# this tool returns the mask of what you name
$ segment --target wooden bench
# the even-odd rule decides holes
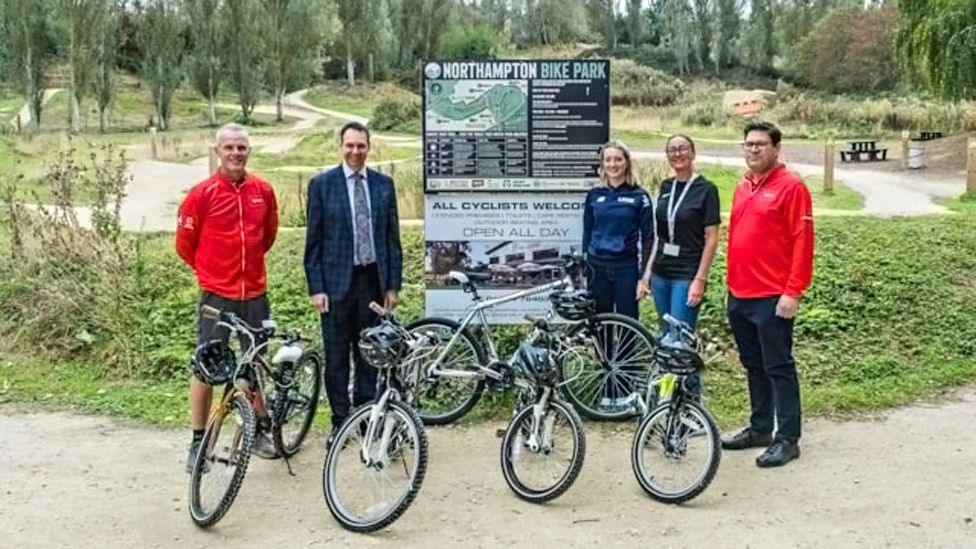
[[[840,157],[842,162],[881,161],[885,161],[887,156],[887,148],[877,146],[878,141],[872,140],[861,140],[859,141],[849,141],[850,148],[840,150]]]

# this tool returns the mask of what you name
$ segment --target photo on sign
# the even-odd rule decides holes
[[[426,82],[426,132],[526,132],[528,128],[528,86],[525,80],[507,81],[479,81],[434,80]]]
[[[427,241],[425,247],[425,276],[427,289],[458,287],[457,283],[448,276],[449,271],[461,271],[480,287],[496,289],[507,288],[514,289],[532,287],[559,279],[562,275],[561,267],[565,258],[580,251],[578,241],[540,241],[536,242],[516,241],[454,241]]]

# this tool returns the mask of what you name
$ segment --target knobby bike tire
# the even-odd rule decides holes
[[[436,413],[424,407],[423,402],[427,392],[431,389],[425,375],[421,374],[418,386],[414,387],[415,403],[419,416],[426,425],[444,425],[449,424],[462,417],[472,409],[483,394],[485,386],[485,379],[481,378],[471,384],[470,390],[454,405],[444,412]],[[425,327],[431,327],[435,326],[449,330],[452,335],[460,330],[460,323],[444,318],[430,317],[417,320],[407,325],[406,329],[412,333]],[[472,348],[479,365],[483,366],[487,365],[486,352],[480,342],[466,329],[460,332],[460,337],[463,342]],[[413,381],[413,373],[409,372],[406,377]]]
[[[554,484],[546,489],[538,490],[528,487],[519,478],[511,459],[509,449],[523,422],[530,421],[533,410],[531,406],[524,408],[515,415],[509,423],[505,431],[501,448],[501,466],[506,483],[519,498],[534,503],[542,503],[553,500],[561,495],[572,486],[579,474],[583,465],[586,449],[586,441],[581,419],[572,406],[557,400],[549,402],[550,411],[557,410],[568,420],[575,442],[574,452],[570,466],[561,478]]]
[[[362,416],[370,413],[373,404],[364,405],[353,412],[344,422],[327,454],[323,468],[323,491],[329,511],[342,527],[357,533],[366,533],[383,529],[397,520],[409,507],[419,492],[425,476],[428,458],[428,443],[423,423],[415,409],[399,401],[389,401],[385,414],[390,415],[391,410],[399,410],[412,424],[416,434],[417,458],[416,472],[410,482],[411,486],[407,493],[397,506],[384,516],[372,521],[358,521],[344,514],[341,509],[342,505],[338,502],[332,488],[335,484],[333,461],[342,449],[340,441],[344,440],[345,431],[357,428]]]
[[[701,494],[714,479],[721,461],[721,451],[719,431],[716,422],[709,412],[697,402],[686,400],[681,404],[682,408],[694,410],[696,414],[703,419],[707,435],[711,440],[711,450],[708,463],[704,473],[698,481],[685,489],[675,493],[665,492],[659,489],[651,482],[654,472],[645,470],[642,466],[641,454],[652,422],[661,414],[669,414],[670,403],[664,402],[642,419],[635,433],[631,454],[633,471],[640,486],[651,498],[664,503],[677,504],[691,500]]]
[[[276,452],[281,456],[289,458],[295,455],[300,448],[311,427],[317,408],[321,389],[322,369],[322,361],[318,354],[313,352],[307,352],[295,363],[294,368],[296,372],[302,368],[303,364],[308,363],[312,364],[312,391],[310,395],[309,410],[303,419],[297,435],[290,441],[284,441],[283,427],[287,422],[287,417],[290,402],[288,398],[282,398],[282,395],[276,395],[274,414],[275,419],[272,429],[272,439]]]
[[[639,342],[646,347],[642,352],[646,354],[646,363],[641,363],[635,366],[633,374],[640,377],[642,385],[648,383],[653,374],[651,358],[655,344],[655,338],[640,322],[628,316],[616,313],[600,313],[593,316],[591,321],[598,327],[611,323],[627,327],[633,331]],[[562,390],[568,401],[586,418],[599,421],[612,421],[632,418],[638,413],[634,408],[612,411],[600,408],[583,395],[578,393],[576,385],[571,382],[563,385]],[[588,323],[585,321],[572,326],[566,337],[576,337],[584,330],[589,330]],[[560,360],[560,371],[564,380],[571,376],[564,369],[564,364]]]
[[[191,518],[196,525],[203,528],[210,527],[222,519],[233,503],[244,480],[256,432],[256,422],[253,408],[245,396],[239,393],[233,397],[231,408],[222,415],[210,419],[201,444],[201,450],[194,459],[191,475],[189,493],[189,507]],[[241,425],[236,428],[243,431],[239,450],[238,465],[228,486],[215,509],[209,513],[200,508],[200,488],[207,449],[220,441],[221,435],[233,437],[234,433],[221,433],[220,427],[227,414],[237,414],[241,419]]]

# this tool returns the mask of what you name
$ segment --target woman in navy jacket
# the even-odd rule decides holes
[[[619,141],[610,141],[601,148],[599,173],[602,185],[589,190],[585,200],[582,248],[589,265],[588,288],[593,294],[598,312],[615,312],[638,318],[637,290],[641,267],[649,254],[649,245],[653,237],[650,197],[647,192],[638,186],[634,176],[630,151]]]

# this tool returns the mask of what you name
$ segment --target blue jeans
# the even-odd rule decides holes
[[[651,282],[652,296],[659,316],[662,333],[662,341],[676,343],[681,341],[680,333],[665,323],[663,319],[665,314],[669,314],[677,320],[685,322],[694,330],[697,324],[699,306],[692,307],[687,304],[688,295],[691,281],[665,278],[658,275],[652,275]],[[690,391],[695,394],[700,394],[701,388],[700,376],[696,374],[687,378],[686,383]]]

